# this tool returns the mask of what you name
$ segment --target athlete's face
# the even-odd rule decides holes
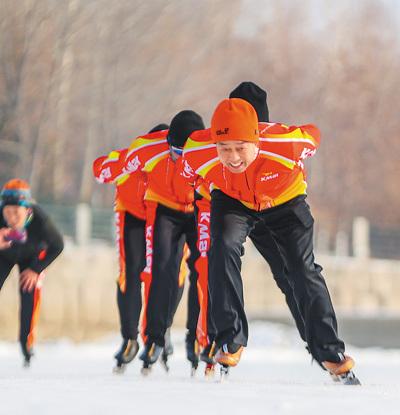
[[[29,213],[29,209],[23,206],[7,205],[3,207],[3,216],[8,226],[13,229],[22,229],[25,225]]]
[[[241,173],[245,171],[255,159],[258,153],[258,144],[250,142],[242,141],[223,141],[216,144],[217,150],[218,155],[221,162],[230,172],[235,173]]]

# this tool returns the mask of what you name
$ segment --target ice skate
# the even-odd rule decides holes
[[[162,352],[161,361],[160,361],[164,369],[165,369],[168,373],[170,368],[168,362],[169,356],[173,355],[174,349],[172,344],[171,337],[170,328],[168,328],[165,334],[164,338],[165,344],[164,342],[164,347]]]
[[[132,339],[124,339],[120,349],[114,356],[116,360],[116,365],[113,369],[114,373],[122,373],[126,370],[126,365],[132,361],[137,355],[139,349],[139,345],[137,341]]]
[[[151,370],[151,366],[157,361],[160,356],[163,349],[162,347],[158,345],[153,342],[154,343],[150,343],[146,344],[144,349],[139,358],[139,359],[143,361],[143,366],[141,370],[141,373],[145,376],[149,374]]]
[[[199,347],[198,343],[196,339],[192,339],[187,337],[186,340],[186,353],[187,359],[191,364],[191,376],[194,377],[197,370],[199,362]]]
[[[207,363],[205,368],[205,372],[204,373],[205,377],[210,379],[214,377],[215,373],[215,364],[213,363]]]
[[[215,363],[214,356],[215,358],[216,347],[215,342],[212,342],[212,343],[208,345],[204,348],[200,354],[200,360],[206,363],[205,374],[206,377],[213,377],[215,372]]]
[[[349,356],[341,355],[341,362],[333,362],[325,361],[321,363],[329,373],[332,378],[335,382],[340,382],[345,385],[361,385],[361,383],[352,370],[355,365],[354,360]]]
[[[221,382],[225,381],[228,377],[229,376],[229,372],[230,366],[223,364],[222,364],[220,368],[220,380]]]
[[[232,343],[230,344],[224,344],[218,351],[215,356],[215,361],[223,366],[232,367],[236,366],[239,363],[242,352],[244,348],[243,346]]]
[[[30,367],[31,358],[32,358],[34,354],[32,348],[29,347],[25,344],[27,343],[20,343],[23,356],[24,360],[23,361],[23,367],[27,368]]]
[[[230,367],[234,367],[239,363],[242,352],[244,348],[243,346],[236,344],[232,343],[230,344],[224,344],[221,349],[219,349],[215,356],[215,361],[221,365],[220,370],[220,378],[221,382],[228,378],[229,372]]]

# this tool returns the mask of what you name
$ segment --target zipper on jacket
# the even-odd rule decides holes
[[[253,195],[254,205],[257,211],[260,211],[260,203],[258,203],[256,197],[255,193],[250,187],[248,179],[247,173],[245,170],[245,177],[247,186],[249,191],[253,193]]]

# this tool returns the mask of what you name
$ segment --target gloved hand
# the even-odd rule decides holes
[[[12,243],[8,238],[11,231],[11,229],[9,228],[1,228],[0,231],[0,250],[9,248],[10,247]]]

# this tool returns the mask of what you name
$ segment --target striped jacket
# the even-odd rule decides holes
[[[127,148],[119,150],[115,150],[109,153],[108,156],[102,156],[96,159],[93,164],[93,173],[97,181],[101,183],[112,183],[116,185],[115,206],[115,211],[122,212],[126,211],[140,219],[145,220],[146,216],[144,201],[144,196],[147,186],[147,178],[145,174],[141,172],[131,175],[124,170],[125,160],[128,152]]]
[[[259,123],[260,137],[259,151],[256,160],[242,173],[237,174],[232,173],[221,164],[217,154],[216,145],[212,143],[209,130],[203,130],[194,132],[186,143],[183,154],[183,165],[182,176],[193,184],[197,176],[201,176],[209,185],[210,191],[218,189],[229,196],[238,200],[248,208],[258,211],[279,205],[288,201],[299,195],[306,193],[307,186],[303,161],[307,157],[314,155],[320,140],[319,129],[312,125],[291,126],[275,123]]]
[[[156,202],[172,209],[184,212],[193,212],[194,191],[192,186],[181,176],[182,164],[181,156],[175,163],[171,158],[169,146],[166,139],[168,130],[163,131],[157,132],[141,136],[134,140],[129,148],[124,165],[124,171],[133,175],[138,171],[146,173],[148,178],[147,187],[144,197],[146,201]]]

